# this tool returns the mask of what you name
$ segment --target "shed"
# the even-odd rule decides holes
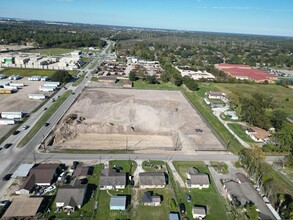
[[[22,177],[26,177],[28,174],[30,170],[34,165],[35,164],[22,164],[16,169],[17,170],[13,173],[12,178]]]
[[[125,196],[112,196],[110,202],[110,210],[125,210],[126,208],[126,203],[127,197]]]

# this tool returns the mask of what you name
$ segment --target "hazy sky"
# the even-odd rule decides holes
[[[274,35],[293,36],[293,0],[1,0],[0,13],[0,17],[8,17],[28,19],[35,19],[55,21],[61,21],[113,25],[173,29],[203,31],[243,33]]]

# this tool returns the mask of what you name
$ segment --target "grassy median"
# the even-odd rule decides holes
[[[71,94],[72,92],[72,90],[68,90],[50,106],[38,121],[31,129],[28,133],[20,142],[17,147],[22,147],[26,145],[34,136],[40,129],[50,118],[58,109],[63,103]]]
[[[72,83],[72,86],[76,87],[77,86],[82,82],[86,74],[87,73],[85,73],[81,75],[77,80]]]

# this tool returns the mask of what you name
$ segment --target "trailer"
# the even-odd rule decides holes
[[[23,117],[23,113],[21,112],[2,112],[1,115],[2,118],[11,119],[22,119]]]
[[[49,77],[47,76],[43,76],[41,79],[41,81],[48,81],[49,79]]]
[[[42,77],[43,76],[32,76],[27,79],[30,81],[40,81]]]
[[[4,74],[0,74],[0,79],[4,79],[8,77]]]
[[[0,94],[12,94],[13,92],[13,90],[11,89],[0,88]]]
[[[8,77],[10,78],[8,79],[13,80],[17,80],[21,78],[20,75],[12,75]]]
[[[46,98],[45,94],[29,94],[28,97],[29,95],[29,99],[40,100],[44,100]]]
[[[45,81],[44,86],[53,86],[51,85],[58,87],[60,84],[60,82],[46,82]]]
[[[18,89],[18,87],[14,86],[3,86],[4,89],[8,89],[14,91],[15,93]]]
[[[14,125],[15,124],[15,120],[11,119],[0,119],[0,125]]]
[[[9,83],[9,87],[10,86],[19,88],[17,87],[24,87],[25,86],[24,83],[16,83],[13,82]]]
[[[1,81],[0,84],[0,86],[7,86],[12,82],[8,81]]]
[[[39,91],[47,92],[51,92],[55,91],[56,87],[50,86],[40,86],[39,89]]]

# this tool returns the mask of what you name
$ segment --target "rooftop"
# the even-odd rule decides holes
[[[35,164],[21,164],[14,173],[13,172],[12,178],[21,177],[26,177],[28,174],[30,170],[34,165]]]
[[[70,206],[75,208],[75,207],[79,205],[81,206],[83,203],[85,193],[87,188],[87,184],[83,184],[85,185],[72,186],[68,185],[60,187],[59,187],[55,201],[58,203],[60,203],[64,202],[64,206]]]
[[[143,173],[139,173],[139,179],[140,185],[165,185],[166,183],[165,173],[163,172],[141,172]]]
[[[112,196],[110,202],[110,206],[124,206],[126,205],[126,201],[127,197],[125,196]]]

